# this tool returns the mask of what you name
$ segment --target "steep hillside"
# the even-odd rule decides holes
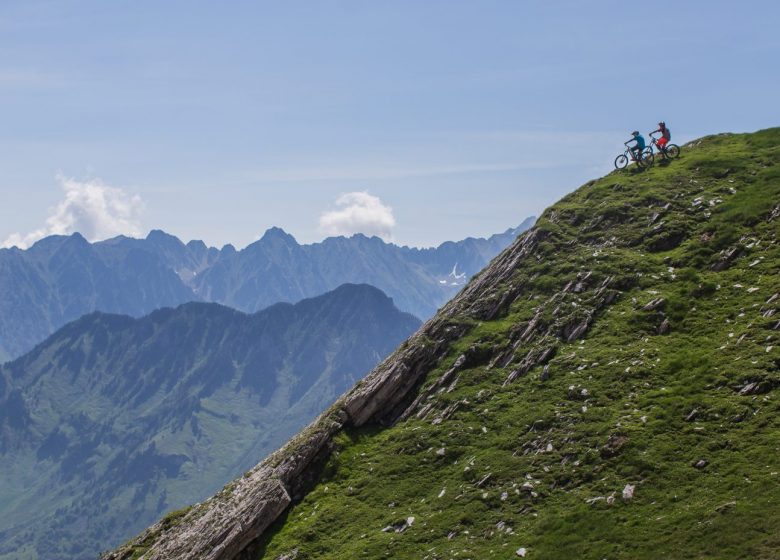
[[[366,283],[376,286],[392,297],[400,309],[427,319],[471,277],[534,222],[530,217],[518,227],[485,239],[470,238],[429,249],[401,247],[363,236],[330,238],[321,243],[302,245],[277,227],[267,231],[264,237],[239,252],[229,245],[218,251],[197,240],[186,244],[162,231],[152,231],[145,240],[119,237],[90,245],[81,235],[54,236],[41,240],[28,250],[0,249],[0,362],[20,356],[63,325],[93,311],[124,314],[139,317],[161,307],[193,301],[212,301],[252,313],[279,302],[295,302],[330,291],[345,283]]]
[[[421,324],[414,316],[400,312],[382,292],[367,285],[345,285],[332,292],[294,305],[281,303],[251,316],[216,304],[190,303],[174,309],[163,309],[140,319],[95,313],[67,325],[28,354],[0,369],[0,558],[24,558],[45,560],[95,558],[102,549],[118,544],[167,511],[201,499],[247,469],[305,425],[388,354]]]
[[[680,159],[642,173],[631,168],[588,183],[543,213],[536,226],[498,257],[428,323],[327,412],[275,454],[204,503],[167,517],[107,558],[179,559],[508,558],[776,558],[780,542],[780,420],[777,389],[780,385],[778,294],[780,290],[780,128],[751,134],[710,136],[685,146]]]

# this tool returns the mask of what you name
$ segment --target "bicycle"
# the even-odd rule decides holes
[[[643,149],[639,159],[635,158],[631,149],[627,145],[625,152],[617,157],[614,162],[615,168],[618,169],[622,169],[626,168],[630,161],[635,161],[640,168],[648,168],[653,165],[654,157],[652,148],[648,146]]]
[[[680,147],[675,144],[669,143],[662,147],[658,145],[658,139],[653,136],[652,133],[648,133],[651,142],[651,146],[655,147],[664,159],[672,159],[677,158],[680,154]]]

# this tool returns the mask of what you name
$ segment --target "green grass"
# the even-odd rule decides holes
[[[645,172],[616,172],[584,186],[546,211],[536,226],[548,234],[536,251],[537,259],[525,259],[510,282],[524,288],[506,314],[495,320],[475,323],[436,370],[430,372],[423,386],[431,385],[464,350],[474,347],[487,356],[504,348],[516,329],[525,325],[540,306],[545,326],[572,320],[582,314],[600,282],[611,275],[621,297],[600,311],[583,340],[559,342],[546,381],[540,381],[540,365],[504,388],[503,381],[525,352],[506,368],[478,366],[461,372],[454,390],[435,395],[436,411],[424,420],[410,419],[389,428],[369,426],[344,432],[316,487],[267,532],[256,557],[272,559],[297,550],[296,559],[391,558],[511,558],[521,546],[535,559],[777,558],[780,554],[780,391],[778,331],[772,328],[780,316],[764,317],[768,297],[780,291],[780,219],[767,220],[780,198],[780,128],[747,135],[717,135],[684,146],[681,159]],[[593,272],[585,292],[564,294],[556,314],[545,302],[581,271]],[[725,270],[712,270],[724,250],[739,246],[740,254]],[[738,390],[748,381],[762,381],[765,393],[741,396]],[[455,401],[461,405],[449,419],[437,424],[430,420]],[[403,532],[381,531],[411,517],[415,522]],[[636,486],[634,499],[624,503],[620,494],[627,483]],[[641,308],[654,298],[665,298],[665,305],[653,312]],[[536,339],[524,348],[543,347],[553,340],[549,337]],[[605,448],[610,437],[619,438],[623,445],[612,451]],[[666,317],[671,332],[659,336],[658,327]],[[703,458],[705,468],[692,466]]]

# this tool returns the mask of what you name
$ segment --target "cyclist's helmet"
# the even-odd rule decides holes
[[[634,136],[638,136],[639,134],[639,132],[635,130],[631,133],[633,137]]]
[[[664,127],[666,126],[664,121],[662,121],[658,123],[659,127]]]

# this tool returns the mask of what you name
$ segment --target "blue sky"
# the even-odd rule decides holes
[[[422,245],[500,231],[517,224],[591,178],[606,173],[632,128],[648,131],[663,117],[679,142],[712,132],[753,130],[779,125],[780,3],[767,1],[583,2],[418,0],[414,1],[202,2],[4,0],[0,9],[0,241],[84,228],[93,239],[123,231],[137,235],[158,227],[187,239],[201,238],[211,244],[245,246],[270,226],[280,226],[307,243],[334,231],[323,226],[323,213],[342,218],[342,228],[375,231],[372,220],[383,220],[382,234],[400,243]],[[372,195],[357,205],[340,196],[354,191]]]

